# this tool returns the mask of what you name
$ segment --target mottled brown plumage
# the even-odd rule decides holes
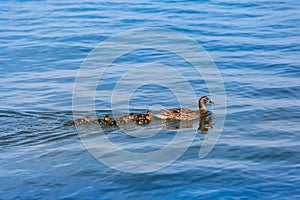
[[[156,115],[156,117],[164,119],[183,120],[193,120],[200,117],[202,115],[206,113],[207,111],[205,104],[213,104],[213,102],[206,96],[204,96],[199,99],[199,110],[193,110],[185,108],[177,108],[169,109],[161,111],[160,115]]]
[[[84,117],[86,118],[81,119],[77,119],[73,121],[73,124],[78,125],[89,123],[91,120],[89,116]]]

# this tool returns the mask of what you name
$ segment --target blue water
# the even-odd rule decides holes
[[[213,199],[300,199],[300,143],[299,139],[300,99],[300,10],[300,4],[298,0],[275,1],[235,1],[231,0],[213,1],[155,1],[147,0],[139,3],[135,1],[80,1],[69,0],[33,1],[0,1],[0,93],[0,120],[0,199]],[[219,69],[225,85],[227,100],[227,110],[226,121],[221,135],[214,149],[204,159],[199,159],[198,154],[205,135],[198,133],[190,147],[180,158],[170,165],[158,171],[138,174],[121,172],[110,168],[97,160],[84,148],[74,126],[63,126],[72,119],[72,100],[73,86],[77,71],[92,49],[100,42],[123,31],[142,27],[154,27],[165,28],[179,32],[192,38],[205,48]],[[156,104],[171,108],[179,104],[167,88],[143,86],[134,93],[131,99],[130,108],[141,112]],[[108,129],[107,133],[112,141],[119,143],[137,152],[150,151],[160,145],[167,144],[174,136],[174,130],[167,129],[151,138],[139,139],[118,132],[118,129]],[[133,53],[118,61],[116,65],[136,64],[153,62],[168,63],[178,70],[185,66],[182,62],[157,51],[149,51],[146,57],[140,52]],[[96,106],[98,115],[111,114],[110,102],[106,100],[100,101],[101,97],[98,92]],[[193,81],[193,75],[186,73],[197,95],[209,95],[203,82]],[[106,77],[103,91],[112,91],[115,83],[114,73]],[[158,120],[146,127],[137,127],[141,132],[147,128],[155,132],[161,121]],[[185,129],[188,135],[197,129],[197,123]],[[92,128],[86,126],[87,132]]]

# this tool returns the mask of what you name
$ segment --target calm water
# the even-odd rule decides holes
[[[80,3],[74,0],[32,1],[0,1],[0,77],[0,112],[1,118],[0,131],[0,199],[134,199],[300,199],[300,143],[299,139],[300,99],[300,41],[300,5],[298,0],[277,1],[228,1],[153,1],[147,0],[142,3],[119,1],[86,1]],[[217,144],[209,155],[202,159],[197,158],[205,134],[197,134],[192,144],[182,157],[169,166],[155,172],[140,174],[126,173],[114,170],[100,163],[85,150],[74,126],[63,126],[72,119],[72,99],[73,85],[77,71],[91,50],[99,43],[113,35],[129,29],[142,27],[161,27],[177,31],[191,37],[206,49],[220,70],[225,85],[227,96],[227,113],[225,126]],[[173,107],[179,104],[167,88],[152,87],[148,85],[137,89],[131,98],[130,105],[131,110],[142,111],[156,104],[166,107]],[[171,141],[174,136],[174,130],[165,130],[154,136],[141,140],[121,133],[116,129],[110,129],[105,132],[115,143],[121,143],[136,152],[152,150]],[[117,61],[115,65],[125,65],[155,62],[167,64],[179,70],[188,65],[161,52],[151,51],[146,52],[134,52]],[[109,100],[101,97],[113,90],[116,79],[120,74],[114,73],[107,76],[102,87],[98,88],[96,106],[99,116],[111,113]],[[204,82],[194,81],[192,74],[186,73],[198,97],[208,94]],[[147,127],[136,128],[142,132],[147,128],[156,132],[161,121],[157,120]],[[185,128],[186,134],[190,134],[197,130],[197,122],[191,127]],[[193,102],[189,102],[192,108],[198,108]],[[87,131],[94,128],[88,126]]]

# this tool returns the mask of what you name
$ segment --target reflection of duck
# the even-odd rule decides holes
[[[115,120],[113,120],[109,122],[109,125],[112,126],[118,126],[119,124],[119,122]]]
[[[91,120],[92,119],[88,116],[87,116],[82,119],[75,119],[73,122],[73,124],[78,125],[89,123]]]
[[[210,112],[208,111],[204,114],[200,115],[199,122],[198,130],[203,134],[207,134],[209,130],[213,128],[213,114]],[[167,120],[165,121],[164,126],[163,128],[166,129],[174,130],[178,129],[193,128],[196,121],[196,119],[194,120],[181,121]]]
[[[166,124],[164,128],[166,129],[173,130],[181,129],[188,128],[193,128],[193,123],[185,123],[187,124],[172,125]]]
[[[215,104],[206,96],[202,96],[199,100],[199,110],[192,110],[184,108],[175,108],[171,109],[163,110],[160,115],[156,115],[156,117],[163,119],[185,120],[192,120],[197,118],[203,115],[207,112],[207,110],[205,106],[207,104]]]
[[[211,113],[210,112],[206,112],[206,113],[200,116],[200,118],[198,130],[200,130],[202,134],[204,134],[208,133],[208,130],[212,128],[213,128],[213,123],[212,125],[213,118]]]

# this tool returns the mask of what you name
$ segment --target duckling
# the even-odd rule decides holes
[[[98,119],[98,123],[101,124],[106,124],[106,125],[110,123],[110,117],[107,115],[105,115],[103,119]]]
[[[124,123],[128,123],[129,119],[130,120],[128,116],[124,116],[126,117],[122,117],[122,120]]]
[[[107,115],[104,116],[104,121],[109,122],[110,121],[110,117]]]
[[[206,96],[202,96],[199,100],[198,102],[199,106],[199,110],[192,110],[184,108],[176,108],[164,110],[159,114],[161,115],[156,115],[156,117],[163,119],[185,120],[192,120],[198,118],[203,115],[207,112],[207,110],[205,106],[207,104],[215,104]]]
[[[148,110],[146,114],[139,114],[135,116],[135,118],[136,120],[141,119],[145,119],[147,115],[149,119],[150,120],[152,116],[152,112]]]
[[[132,113],[131,112],[128,116],[128,117],[130,120],[134,120],[135,119],[135,115]]]
[[[146,114],[145,116],[145,120],[146,119],[150,121],[152,117],[150,114]]]
[[[144,117],[142,118],[135,119],[134,123],[137,124],[141,125],[148,124],[151,122],[151,115],[149,114],[144,114]]]
[[[150,117],[151,119],[152,117],[152,113],[153,115],[152,111],[148,110],[147,113]]]
[[[73,124],[78,125],[85,124],[91,122],[91,118],[88,116],[86,116],[82,119],[77,119],[73,121]]]
[[[125,117],[116,118],[115,120],[120,126],[120,124],[124,124],[128,123],[129,119],[130,120],[128,116],[123,116]]]

